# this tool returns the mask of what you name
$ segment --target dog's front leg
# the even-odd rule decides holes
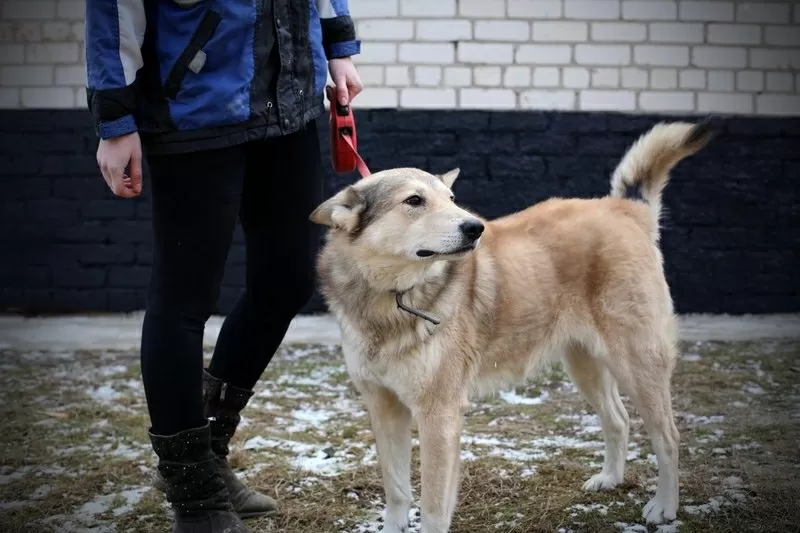
[[[378,456],[381,467],[386,503],[386,514],[383,533],[404,533],[408,532],[409,513],[412,501],[412,492],[410,476],[410,468],[412,444],[411,439],[411,430],[412,418],[409,410],[390,389],[374,386],[363,387],[362,394],[370,414],[372,429],[375,436]]]
[[[443,406],[438,405],[433,409],[419,414],[418,419],[420,443],[421,473],[421,533],[445,533],[449,530],[458,495],[460,471],[460,437],[462,426],[462,414],[459,404]]]

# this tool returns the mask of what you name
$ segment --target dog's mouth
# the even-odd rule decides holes
[[[421,258],[427,258],[435,256],[451,256],[463,254],[471,251],[475,249],[477,245],[477,241],[469,244],[455,250],[444,252],[438,252],[430,250],[424,249],[418,250],[416,253],[417,256]]]

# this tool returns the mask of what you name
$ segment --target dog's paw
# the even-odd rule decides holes
[[[410,519],[409,512],[403,508],[397,508],[393,509],[388,509],[385,518],[381,533],[408,533]]]
[[[602,473],[602,472],[593,476],[583,484],[583,488],[585,491],[594,492],[602,490],[609,490],[615,488],[623,481],[616,476],[611,474]]]
[[[656,495],[644,506],[642,515],[647,524],[659,524],[672,521],[676,519],[678,506],[677,502],[665,501],[670,499]]]

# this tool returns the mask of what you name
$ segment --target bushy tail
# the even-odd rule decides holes
[[[614,171],[611,181],[611,196],[624,198],[630,195],[630,189],[638,189],[639,195],[648,203],[657,228],[661,215],[661,198],[662,192],[669,178],[669,172],[683,159],[695,153],[704,147],[716,133],[713,127],[706,123],[696,124],[681,122],[660,123],[644,134],[633,144]]]

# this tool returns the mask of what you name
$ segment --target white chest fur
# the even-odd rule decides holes
[[[357,386],[366,385],[375,385],[393,390],[399,397],[411,399],[419,397],[437,374],[446,357],[439,340],[434,336],[430,336],[427,323],[419,320],[418,330],[409,330],[378,345],[374,344],[354,326],[345,319],[341,321],[342,339],[342,348],[348,373]],[[419,342],[421,337],[428,337],[424,343]]]

